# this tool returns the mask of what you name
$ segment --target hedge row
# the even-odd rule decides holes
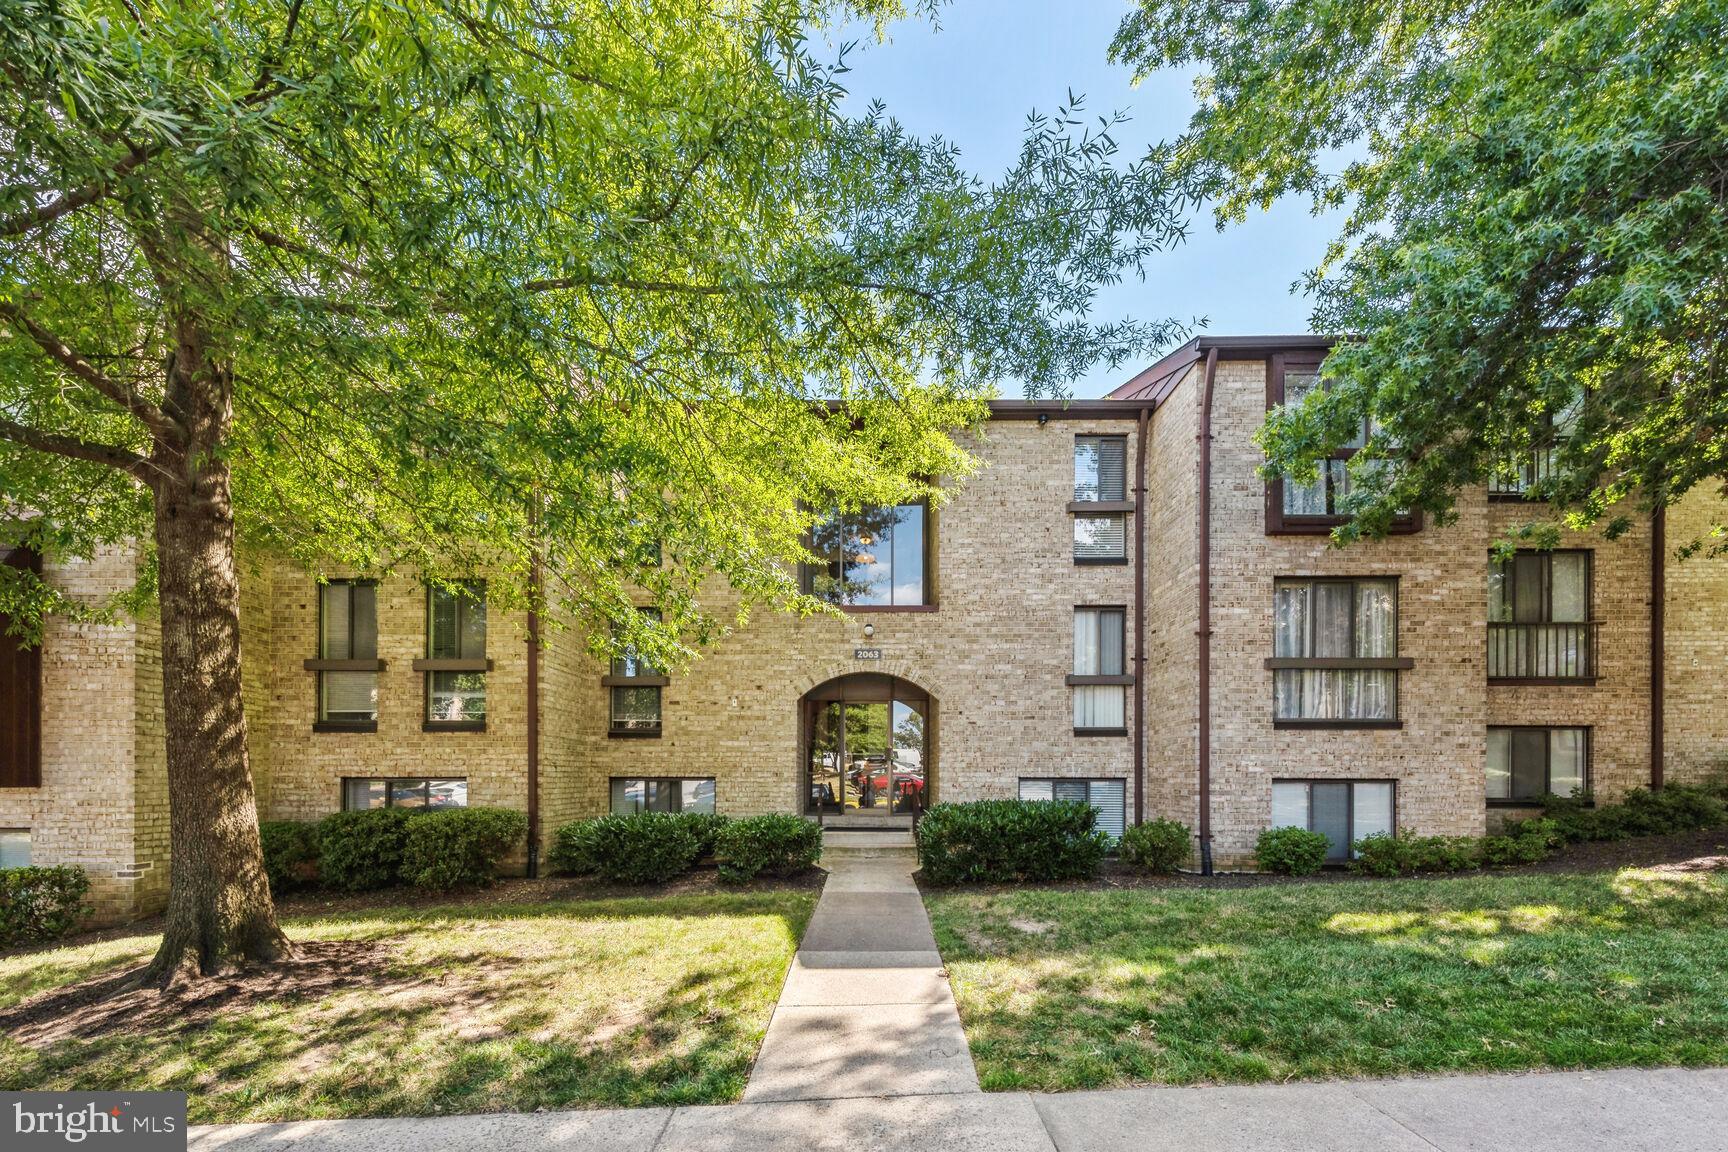
[[[338,812],[315,823],[272,821],[260,823],[260,833],[267,876],[274,895],[313,886],[346,892],[371,891],[404,882],[434,892],[489,885],[496,877],[498,863],[525,839],[528,821],[522,813],[507,809],[476,807],[432,810],[387,808]]]
[[[1369,875],[1388,876],[1460,871],[1540,862],[1564,843],[1678,833],[1728,823],[1728,806],[1720,789],[1671,784],[1660,791],[1633,790],[1617,805],[1591,806],[1589,798],[1545,797],[1541,816],[1508,823],[1503,834],[1483,837],[1374,835],[1354,842],[1352,868]],[[1329,841],[1323,834],[1298,828],[1277,828],[1261,834],[1255,851],[1261,867],[1268,871],[1297,875],[1316,873],[1324,863]]]
[[[966,803],[942,803],[929,808],[917,825],[916,844],[923,877],[936,885],[974,882],[997,883],[1094,878],[1110,845],[1110,837],[1095,828],[1097,813],[1091,805],[1077,801],[984,800]]]
[[[0,870],[0,949],[22,944],[51,942],[68,934],[92,910],[83,901],[90,888],[90,879],[82,869],[74,866],[28,866]]]
[[[595,874],[610,881],[632,884],[662,884],[693,868],[701,858],[714,857],[722,879],[745,882],[759,875],[788,876],[812,868],[821,854],[822,834],[819,825],[793,815],[766,815],[734,820],[712,814],[647,812],[627,815],[610,815],[565,825],[556,830],[550,861],[556,871],[574,874]]]

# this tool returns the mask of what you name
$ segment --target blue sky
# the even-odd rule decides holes
[[[1148,143],[1180,133],[1193,106],[1190,73],[1158,73],[1136,88],[1128,69],[1108,62],[1108,45],[1127,5],[1111,0],[955,0],[939,13],[940,29],[919,19],[893,25],[888,42],[877,44],[864,29],[847,61],[853,70],[843,79],[859,109],[876,97],[910,130],[920,136],[941,135],[958,144],[971,168],[988,180],[1015,160],[1029,111],[1052,112],[1070,89],[1086,97],[1086,112],[1096,115],[1122,109],[1133,117],[1116,135],[1125,156],[1138,154]],[[1149,263],[1145,281],[1129,280],[1100,294],[1098,315],[1206,320],[1211,334],[1288,333],[1309,330],[1309,302],[1291,286],[1319,260],[1339,221],[1311,216],[1306,201],[1289,200],[1220,234],[1206,212],[1193,220],[1187,243]],[[1100,396],[1133,372],[1098,368],[1072,386],[1075,396]]]

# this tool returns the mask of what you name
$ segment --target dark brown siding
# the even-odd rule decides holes
[[[9,620],[0,614],[0,787],[38,787],[40,783],[41,669],[40,646],[26,647],[6,632]],[[21,549],[5,554],[3,562],[9,565],[39,570],[38,557]]]

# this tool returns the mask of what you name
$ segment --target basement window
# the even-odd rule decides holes
[[[1395,829],[1394,783],[1390,781],[1333,781],[1275,780],[1272,787],[1272,828],[1297,827],[1323,833],[1328,839],[1327,862],[1341,863],[1354,856],[1354,842],[1373,835],[1392,835]]]
[[[464,778],[348,778],[343,781],[343,810],[365,810],[390,807],[433,810],[466,807],[468,803],[468,781]]]
[[[698,813],[713,814],[716,810],[715,799],[716,791],[714,778],[613,778],[610,782],[611,813],[625,815],[646,812]]]
[[[29,829],[0,829],[0,869],[28,867],[31,863],[31,834]]]
[[[1123,833],[1125,825],[1126,785],[1123,779],[1020,778],[1019,783],[1019,799],[1029,801],[1075,801],[1091,805],[1096,812],[1095,828],[1118,840]]]

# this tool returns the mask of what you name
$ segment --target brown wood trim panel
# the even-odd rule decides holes
[[[1072,734],[1077,737],[1126,737],[1129,733],[1127,727],[1115,728],[1087,728],[1075,727]]]
[[[621,676],[608,674],[602,677],[602,687],[664,687],[670,684],[669,677],[663,675]]]
[[[1065,678],[1065,685],[1070,686],[1132,686],[1137,678],[1131,674],[1112,675],[1102,674],[1094,675],[1068,674]]]
[[[1136,502],[1132,500],[1120,501],[1070,501],[1067,506],[1068,512],[1079,515],[1104,515],[1132,513],[1136,510]]]
[[[608,729],[608,738],[617,739],[658,739],[662,737],[662,731],[658,729]]]
[[[341,722],[337,721],[315,721],[312,726],[314,732],[329,733],[375,733],[378,727],[376,721]]]
[[[490,658],[467,659],[455,658],[419,658],[412,661],[412,669],[417,672],[487,672],[492,670],[494,661]]]
[[[1326,719],[1303,720],[1297,719],[1274,719],[1273,724],[1274,729],[1305,729],[1328,730],[1359,729],[1376,729],[1389,730],[1402,729],[1404,725],[1402,720],[1348,720]]]
[[[443,721],[423,720],[421,729],[426,732],[484,732],[488,729],[486,720],[462,721]]]
[[[1333,669],[1356,670],[1408,670],[1415,667],[1414,658],[1404,657],[1360,658],[1354,657],[1330,658],[1290,658],[1268,657],[1263,664],[1267,670],[1310,670]]]
[[[938,610],[938,604],[931,603],[916,605],[834,605],[846,614],[913,613],[930,613]]]
[[[386,660],[379,659],[307,659],[302,662],[305,670],[315,672],[351,672],[382,671],[386,669]]]
[[[37,788],[41,786],[41,644],[27,646],[6,632],[7,618],[0,614],[0,788]],[[0,548],[0,564],[38,574],[41,570],[40,555],[23,548]]]

